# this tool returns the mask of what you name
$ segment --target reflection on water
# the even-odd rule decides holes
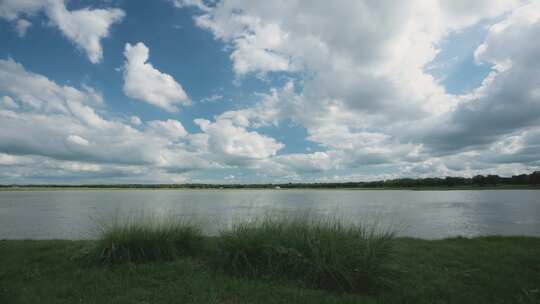
[[[194,217],[203,221],[205,233],[213,234],[235,221],[270,212],[283,211],[290,212],[307,211],[317,214],[342,216],[351,221],[376,222],[397,227],[402,235],[426,238],[440,238],[454,236],[471,236],[492,234],[540,236],[540,191],[530,190],[436,191],[381,191],[323,190],[218,190],[201,191],[179,190],[74,190],[70,191],[38,191],[0,192],[0,238],[13,239],[69,239],[92,238],[96,230],[96,220],[120,214],[140,213],[171,214]]]

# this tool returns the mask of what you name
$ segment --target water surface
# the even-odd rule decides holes
[[[318,214],[341,215],[353,221],[375,221],[396,227],[401,235],[425,238],[440,238],[456,236],[501,235],[517,235],[540,236],[540,190],[475,190],[453,191],[341,190],[59,190],[55,191],[11,191],[0,192],[0,239],[76,239],[91,238],[95,236],[96,219],[106,218],[119,214],[138,214],[142,213],[173,214],[203,219],[205,233],[212,234],[234,221],[256,216],[268,212],[310,212]]]

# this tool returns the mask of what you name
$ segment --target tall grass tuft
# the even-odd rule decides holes
[[[179,217],[168,216],[162,217],[154,215],[140,215],[121,218],[117,216],[110,221],[102,224],[99,238],[97,242],[96,255],[97,261],[103,264],[136,263],[159,261],[169,261],[181,256],[195,255],[202,247],[203,238],[200,228],[192,222]]]
[[[347,292],[370,292],[387,285],[392,274],[389,267],[393,251],[394,232],[360,225],[348,224],[337,218],[320,218],[302,215],[268,215],[255,220],[234,225],[230,230],[222,232],[218,239],[217,252],[214,261],[220,269],[237,275],[251,277],[269,277],[299,280],[315,287]]]

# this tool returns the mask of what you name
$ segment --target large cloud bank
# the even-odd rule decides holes
[[[296,76],[283,87],[277,87],[262,95],[256,105],[225,112],[211,119],[195,119],[200,132],[189,133],[178,120],[142,121],[136,116],[129,120],[106,114],[106,102],[95,88],[61,85],[25,69],[23,65],[10,59],[0,60],[0,90],[4,95],[0,101],[0,164],[19,169],[0,174],[18,174],[24,179],[25,174],[55,174],[58,170],[79,176],[129,178],[145,180],[182,180],[193,171],[239,168],[252,172],[261,180],[299,179],[314,174],[320,179],[371,179],[402,176],[449,175],[470,175],[481,173],[511,174],[540,168],[540,16],[539,1],[501,0],[462,1],[426,0],[398,1],[268,1],[224,0],[210,5],[201,1],[173,1],[176,7],[196,6],[200,13],[193,18],[196,25],[227,45],[237,82],[251,75],[263,77],[274,72]],[[0,7],[0,17],[17,21],[42,9],[65,35],[87,53],[89,60],[98,63],[102,56],[99,40],[107,36],[110,25],[121,20],[124,13],[118,9],[67,11],[62,1],[49,0],[47,7],[32,1],[8,1]],[[490,26],[486,37],[473,54],[477,64],[489,65],[492,69],[479,87],[459,95],[452,94],[426,69],[440,51],[439,44],[452,33],[458,33],[483,22]],[[190,102],[183,87],[169,75],[158,70],[148,62],[149,50],[144,44],[128,45],[125,50],[124,90],[127,95],[171,111]],[[290,123],[306,129],[308,141],[317,145],[321,151],[301,153],[284,153],[284,143],[263,133],[261,129]],[[29,172],[29,163],[35,166],[37,172]]]

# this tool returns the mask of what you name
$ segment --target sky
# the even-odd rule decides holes
[[[292,0],[261,1],[245,0],[94,0],[0,0],[0,184],[169,183],[253,183],[365,181],[407,177],[497,175],[506,176],[540,170],[540,0],[462,0],[358,1]]]

